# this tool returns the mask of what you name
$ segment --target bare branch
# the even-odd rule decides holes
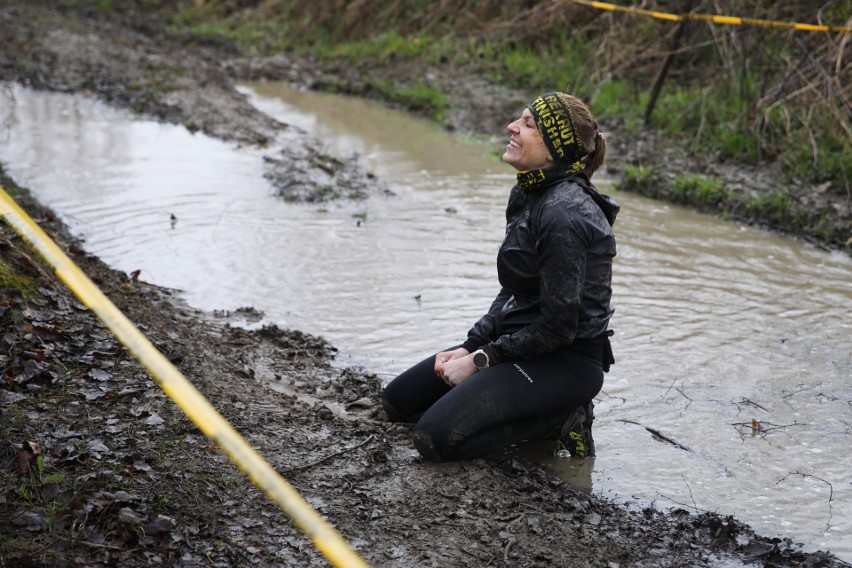
[[[636,425],[638,425],[646,429],[654,438],[667,443],[671,444],[680,449],[690,452],[692,452],[691,449],[683,445],[661,433],[660,431],[650,427],[646,426],[634,421],[623,419],[619,419],[619,421]]]
[[[750,432],[753,436],[759,434],[765,434],[777,430],[783,430],[795,426],[804,426],[805,424],[794,422],[791,424],[781,425],[768,422],[759,421],[755,419],[749,422],[742,422],[732,423],[732,425],[741,429]]]
[[[828,500],[829,516],[826,522],[826,530],[830,529],[831,525],[831,521],[833,514],[832,508],[833,492],[833,485],[828,481],[819,477],[809,474],[802,473],[798,471],[788,473],[788,474],[776,482],[776,485],[786,480],[791,476],[796,475],[806,478],[812,478],[822,482],[828,485],[830,492]]]
[[[799,389],[790,393],[786,394],[783,398],[789,398],[795,395],[808,390],[812,390],[818,387],[822,386],[821,382],[814,385],[808,386],[803,386]]]
[[[733,403],[738,406],[743,405],[748,406],[752,406],[760,409],[766,412],[770,412],[766,408],[746,398],[742,398],[741,400]]]
[[[369,443],[374,437],[372,434],[363,441],[355,446],[338,451],[313,462],[297,467],[288,469],[284,473],[288,474],[312,468],[345,453],[355,450]]]

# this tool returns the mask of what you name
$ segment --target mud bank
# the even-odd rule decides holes
[[[183,125],[192,132],[198,131],[240,145],[254,145],[265,149],[266,175],[283,198],[294,201],[321,201],[340,197],[362,198],[379,189],[379,184],[354,161],[342,161],[323,152],[319,143],[297,128],[277,121],[255,109],[234,87],[232,78],[221,67],[223,53],[187,46],[161,32],[156,20],[147,15],[124,14],[126,22],[90,19],[87,15],[55,9],[48,3],[10,2],[2,7],[5,41],[0,57],[0,75],[4,81],[16,81],[34,88],[54,91],[84,93],[153,119]]]
[[[377,402],[380,380],[359,370],[333,368],[334,348],[318,337],[276,328],[249,331],[229,326],[227,319],[189,309],[175,291],[153,287],[110,269],[83,248],[52,215],[3,174],[0,181],[113,301],[372,566],[709,566],[750,564],[768,566],[849,566],[825,552],[806,552],[790,541],[757,535],[735,519],[707,513],[631,508],[572,490],[554,476],[504,457],[442,466],[422,462],[410,444],[407,427],[387,423]],[[0,229],[0,361],[4,368],[0,399],[0,566],[320,566],[328,564],[309,541],[197,430],[88,310],[79,304],[21,240],[4,225]],[[323,155],[317,142],[255,111],[233,88],[230,77],[219,65],[224,54],[211,48],[188,46],[161,34],[154,22],[118,22],[29,2],[6,2],[0,8],[4,30],[11,30],[0,53],[1,77],[40,88],[83,93],[240,144],[266,144],[270,162],[301,176],[277,181],[282,192],[294,188],[293,199],[320,199],[325,183],[366,194],[380,186],[355,164],[343,164]]]

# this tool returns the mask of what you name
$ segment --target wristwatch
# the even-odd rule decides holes
[[[473,353],[473,361],[477,369],[481,371],[487,369],[490,365],[490,359],[487,353],[484,350],[480,349]]]

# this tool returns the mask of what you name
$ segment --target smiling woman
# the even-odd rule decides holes
[[[553,93],[537,98],[533,104],[525,108],[520,118],[509,124],[507,128],[511,136],[509,144],[502,160],[520,171],[547,168],[554,165],[554,159],[562,162],[575,156],[565,154],[566,149],[579,140],[584,151],[590,149],[587,154],[578,156],[583,171],[590,179],[593,174],[604,162],[606,154],[605,140],[598,130],[598,126],[589,109],[580,99],[563,93]],[[556,105],[562,109],[554,113],[551,109],[551,105]],[[540,128],[546,129],[546,135],[541,134]]]
[[[426,460],[441,461],[483,457],[524,439],[556,439],[558,449],[581,458],[595,455],[591,433],[592,399],[601,389],[604,375],[613,361],[609,338],[612,260],[616,252],[612,226],[620,206],[594,188],[589,179],[605,158],[605,143],[588,108],[576,98],[563,93],[547,93],[536,98],[507,129],[511,138],[502,159],[517,170],[517,183],[510,192],[505,238],[496,259],[501,290],[486,314],[476,322],[461,345],[428,357],[396,378],[384,390],[383,403],[390,420],[415,423],[414,444]]]
[[[507,128],[511,136],[509,143],[502,158],[504,162],[511,165],[520,171],[544,168],[548,166],[553,160],[535,123],[534,116],[529,108],[525,108],[521,117],[509,124]]]

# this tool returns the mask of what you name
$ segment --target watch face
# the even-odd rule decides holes
[[[474,357],[474,363],[478,368],[482,368],[486,366],[488,360],[486,354],[482,353],[477,353]]]

